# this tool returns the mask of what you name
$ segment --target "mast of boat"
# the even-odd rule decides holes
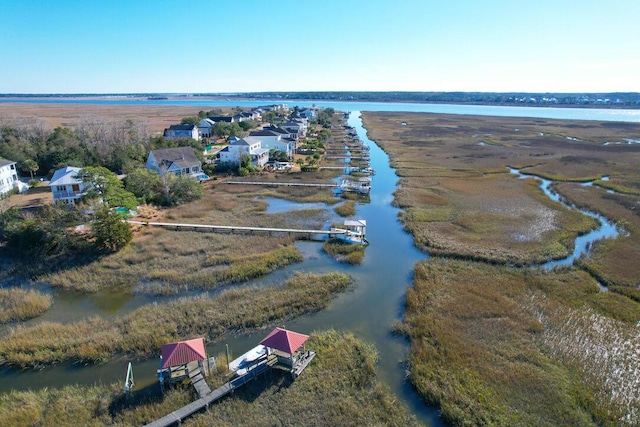
[[[133,374],[132,363],[130,362],[129,361],[128,365],[124,388],[125,393],[129,394],[131,390],[134,386],[134,378]]]

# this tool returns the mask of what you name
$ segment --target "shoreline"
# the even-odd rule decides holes
[[[394,103],[405,104],[423,104],[473,106],[518,107],[551,108],[601,109],[624,110],[640,110],[640,104],[633,105],[617,104],[610,103],[606,104],[571,104],[504,102],[488,102],[472,101],[468,102],[452,101],[440,101],[434,100],[424,101],[381,99],[358,99],[326,98],[313,98],[315,99],[293,97],[281,98],[223,95],[209,95],[143,94],[90,94],[84,95],[80,94],[60,95],[55,94],[13,95],[0,95],[0,103],[30,103],[30,101],[56,100],[63,101],[119,100],[136,101],[144,102],[149,101],[201,100],[205,102],[210,101],[249,101],[256,102],[264,100],[266,104],[272,103],[293,102],[353,102],[390,104]]]

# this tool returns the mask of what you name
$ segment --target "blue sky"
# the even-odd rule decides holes
[[[325,0],[321,1],[259,0],[173,1],[161,0],[0,0],[0,93],[102,93],[294,91],[304,90],[605,92],[620,91],[640,91],[640,32],[637,27],[640,10],[639,0]]]

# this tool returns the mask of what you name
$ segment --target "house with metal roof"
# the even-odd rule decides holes
[[[267,358],[277,357],[277,362],[274,367],[291,372],[293,378],[298,377],[315,356],[315,352],[306,350],[304,345],[310,336],[278,327],[277,327],[266,336],[259,344],[267,348]]]
[[[78,176],[82,169],[77,167],[67,166],[55,171],[48,185],[52,191],[54,204],[67,204],[74,205],[85,193],[86,189],[86,185]]]
[[[202,375],[206,376],[210,369],[203,338],[193,339],[163,344],[161,348],[161,365],[157,372],[158,378],[162,388],[167,383],[168,385],[190,379],[199,393],[206,394],[211,392]]]
[[[162,176],[168,173],[177,176],[188,176],[201,181],[209,178],[202,170],[202,164],[195,154],[193,147],[178,147],[152,150],[149,155],[146,164],[147,169],[153,170]]]
[[[11,161],[6,159],[0,158],[0,197],[5,195],[15,188],[18,188],[18,184],[19,182],[16,169],[16,162]]]

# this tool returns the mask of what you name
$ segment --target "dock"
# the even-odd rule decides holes
[[[303,229],[275,228],[240,226],[233,226],[215,225],[201,224],[179,223],[153,222],[133,220],[127,220],[127,222],[131,224],[149,226],[172,227],[176,229],[186,229],[197,230],[199,229],[213,231],[227,231],[232,233],[237,231],[252,232],[283,233],[291,234],[318,235],[325,235],[330,238],[347,233],[343,230],[325,230]]]
[[[203,377],[201,367],[197,361],[187,363],[190,379],[200,398],[146,425],[150,427],[165,427],[179,424],[186,418],[208,407],[213,403],[266,372],[272,368],[289,372],[294,380],[300,375],[315,357],[317,353],[305,349],[304,343],[310,336],[280,328],[275,328],[260,344],[228,364],[229,369],[232,369],[233,378],[211,392]],[[167,344],[174,349],[176,343]]]
[[[334,188],[339,187],[339,184],[331,183],[310,183],[288,182],[254,181],[226,181],[227,184],[252,185],[278,186],[296,186],[309,187]]]
[[[191,382],[201,398],[203,398],[208,395],[212,392],[205,380],[200,367],[197,363],[193,363],[188,366],[189,371],[188,375]]]
[[[277,362],[277,357],[264,357],[257,361],[245,374],[237,377],[218,388],[208,393],[191,403],[161,418],[145,425],[149,427],[165,427],[173,425],[180,424],[182,420],[206,408],[211,404],[264,373]],[[204,382],[204,377],[201,381]]]

